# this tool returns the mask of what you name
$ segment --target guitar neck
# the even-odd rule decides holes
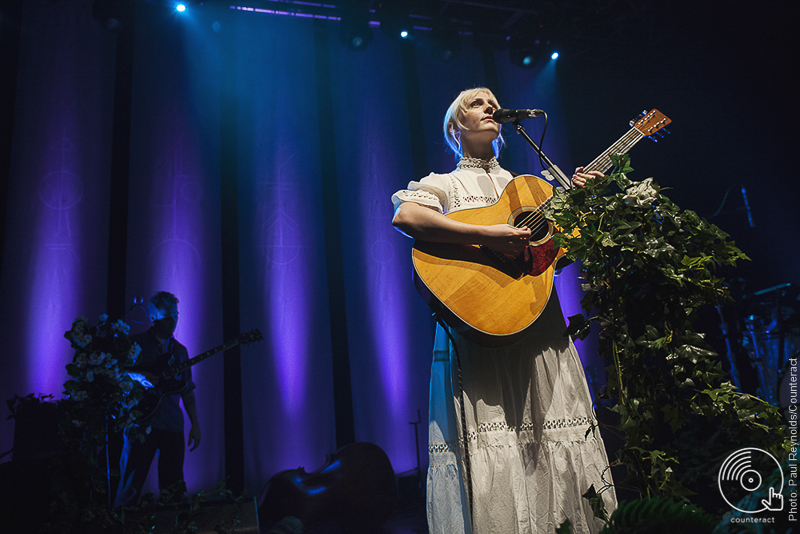
[[[202,353],[182,363],[171,366],[166,374],[165,378],[170,378],[203,361],[216,354],[227,350],[241,343],[240,340],[237,338]]]
[[[599,171],[604,173],[613,166],[610,156],[612,154],[626,154],[636,143],[646,136],[634,127],[629,130],[629,131],[591,162],[585,166],[583,172],[588,173],[594,171]],[[553,197],[551,196],[537,208],[537,212],[549,207],[551,201]],[[571,184],[571,188],[576,187]]]
[[[599,171],[604,173],[610,169],[613,165],[609,155],[614,154],[627,154],[633,146],[646,136],[637,129],[633,127],[624,135],[601,154],[591,162],[584,167],[584,172]]]

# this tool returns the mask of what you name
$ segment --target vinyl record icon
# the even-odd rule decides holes
[[[779,497],[784,485],[784,478],[779,462],[769,453],[759,448],[743,448],[729,455],[721,465],[718,477],[719,490],[724,499],[732,508],[745,513],[756,513],[768,510],[782,509],[782,501],[772,503],[773,495]],[[772,476],[776,469],[780,474],[779,483],[775,483],[774,478],[771,486],[766,486],[767,482]],[[758,492],[759,498],[746,500],[743,503],[741,499],[754,492]],[[768,504],[764,504],[763,499],[768,499]]]

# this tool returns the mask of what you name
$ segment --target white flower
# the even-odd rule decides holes
[[[71,398],[76,401],[83,401],[87,399],[88,397],[88,393],[84,390],[79,390],[81,391],[77,391],[71,395]]]
[[[85,330],[85,326],[88,322],[88,319],[82,316],[78,316],[73,322],[72,329],[74,332],[79,333],[83,332]]]
[[[81,368],[85,366],[88,362],[88,357],[86,353],[81,352],[75,356],[74,361],[75,365],[79,368]]]
[[[89,359],[89,363],[93,365],[100,365],[105,359],[107,355],[106,353],[100,352],[93,352]]]
[[[131,346],[128,352],[128,358],[131,363],[131,365],[135,364],[138,357],[141,351],[141,347],[136,343],[134,342]]]
[[[109,316],[107,314],[103,314],[99,316],[99,319],[100,323],[105,323],[108,319]]]
[[[94,372],[91,370],[87,372],[85,377],[88,382],[93,382],[94,380]]]
[[[627,189],[623,198],[625,204],[637,207],[649,208],[657,197],[658,193],[652,186],[652,178],[648,178]]]
[[[128,335],[130,331],[130,326],[121,320],[116,321],[112,326],[112,330]]]
[[[81,347],[85,347],[89,345],[92,341],[92,336],[87,333],[83,333],[83,330],[78,331],[72,330],[72,339],[77,345]]]

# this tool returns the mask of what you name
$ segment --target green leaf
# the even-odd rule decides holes
[[[589,489],[581,496],[589,501],[594,516],[604,521],[607,521],[609,516],[607,512],[601,495],[595,490],[594,485],[591,485]]]
[[[577,314],[572,316],[568,317],[568,326],[564,334],[566,336],[573,336],[582,340],[586,338],[590,332],[591,324],[587,322],[585,316],[581,314]]]

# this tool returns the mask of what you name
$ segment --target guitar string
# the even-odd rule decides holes
[[[609,155],[613,153],[622,154],[626,153],[640,140],[645,136],[635,129],[633,129],[624,136],[584,168],[588,170],[600,170],[603,172],[609,168],[612,164]]]
[[[587,173],[595,170],[595,167],[599,169],[610,164],[610,159],[607,155],[615,151],[618,153],[625,153],[644,136],[634,128],[623,136],[601,155],[585,167]],[[533,229],[537,230],[541,228],[542,221],[539,219],[544,216],[541,213],[541,206],[540,206],[524,219],[518,223],[518,227],[528,226],[534,222],[537,226]],[[549,200],[541,205],[543,206],[549,204]]]
[[[596,166],[599,168],[608,163],[609,158],[607,157],[612,153],[625,153],[644,136],[637,129],[632,129],[628,132],[601,154],[587,166],[587,168]]]
[[[624,135],[608,149],[585,167],[585,172],[589,172],[602,169],[602,173],[611,166],[611,161],[609,155],[612,153],[625,154],[639,141],[645,136],[633,127],[629,132]],[[530,212],[525,218],[514,225],[519,228],[528,226],[534,232],[539,230],[548,223],[541,210],[549,205],[553,197],[551,196],[539,206]]]

